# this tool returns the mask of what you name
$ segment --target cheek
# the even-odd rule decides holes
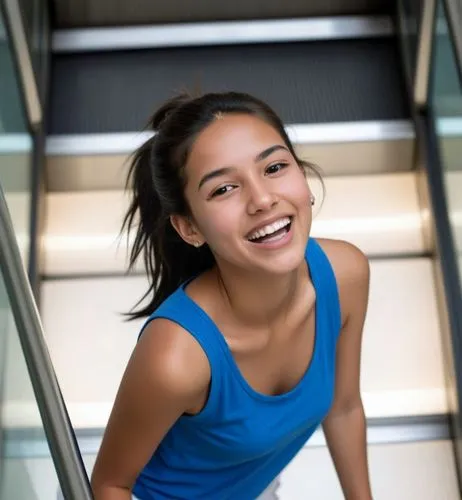
[[[230,208],[227,203],[218,204],[211,209],[201,207],[195,215],[195,219],[202,234],[211,247],[224,246],[229,238],[239,230],[239,210]]]
[[[199,231],[208,243],[213,245],[213,242],[221,240],[224,235],[229,235],[234,211],[230,210],[226,210],[226,204],[219,204],[209,203],[197,197],[196,193],[192,193],[187,189],[185,194],[188,202],[191,213]]]
[[[311,192],[307,182],[304,177],[302,182],[299,183],[299,187],[297,191],[297,199],[299,204],[308,207],[311,211]]]
[[[221,207],[208,214],[207,223],[208,234],[207,235],[208,239],[216,241],[222,241],[237,231],[239,227],[239,218],[236,216],[240,213],[236,210],[229,209],[220,209]]]
[[[298,173],[287,179],[287,182],[282,185],[280,193],[283,197],[289,200],[300,209],[304,209],[306,208],[311,212],[311,192],[306,179],[302,172]]]

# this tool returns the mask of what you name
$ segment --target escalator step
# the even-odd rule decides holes
[[[154,109],[163,101],[183,89],[205,91],[237,90],[249,92],[265,100],[274,107],[286,123],[317,123],[405,119],[409,117],[395,39],[391,38],[332,41],[325,42],[158,49],[116,52],[58,54],[53,56],[50,128],[49,134],[77,134],[134,131],[142,128]]]
[[[196,0],[192,9],[190,0],[170,0],[166,2],[138,0],[127,2],[120,0],[113,0],[109,2],[91,2],[87,0],[69,0],[65,2],[55,2],[56,22],[59,27],[86,26],[129,25],[159,23],[171,23],[198,22],[222,20],[263,19],[272,19],[317,16],[364,15],[382,13],[393,13],[393,3],[385,0],[306,0],[237,0],[231,2],[212,2],[208,0]]]

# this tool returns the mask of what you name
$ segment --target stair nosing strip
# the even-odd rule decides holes
[[[451,435],[450,424],[448,415],[434,415],[428,416],[423,416],[389,417],[368,419],[367,424],[367,441],[368,445],[410,443],[426,441],[446,440],[451,439]],[[305,444],[304,448],[309,448],[326,446],[326,442],[323,434],[319,428],[309,441]]]
[[[289,19],[209,22],[153,25],[122,27],[83,28],[56,30],[52,36],[52,53],[128,50],[152,48],[162,48],[188,46],[227,45],[261,43],[272,43],[369,38],[391,36],[394,32],[392,20],[390,16],[343,16],[337,17],[297,18]]]
[[[289,137],[296,145],[309,144],[363,142],[392,141],[397,140],[415,140],[415,133],[413,123],[409,120],[397,120],[395,121],[374,121],[316,124],[295,124],[286,126]],[[142,143],[152,136],[153,132],[125,132],[121,133],[80,134],[60,135],[51,135],[46,138],[46,155],[51,156],[112,155],[129,154],[139,147]]]
[[[367,445],[410,443],[428,441],[447,440],[451,438],[449,415],[441,415],[383,418],[385,419],[369,419],[367,423]],[[6,458],[29,458],[49,456],[49,448],[45,438],[37,438],[36,429],[23,429],[19,428],[5,431],[4,452]],[[90,429],[76,428],[75,432],[82,455],[92,455],[97,453],[105,428],[94,428]],[[327,446],[321,428],[319,428],[302,449],[307,449]]]

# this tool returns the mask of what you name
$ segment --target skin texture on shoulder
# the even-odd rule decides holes
[[[155,319],[147,326],[130,359],[123,377],[105,433],[92,476],[92,486],[96,500],[131,498],[131,490],[140,471],[148,461],[168,430],[183,413],[198,413],[205,403],[210,379],[210,366],[204,352],[195,339],[178,325],[166,319]]]
[[[357,309],[367,309],[367,299],[369,283],[370,269],[368,258],[358,247],[344,240],[322,239],[315,239],[323,249],[332,265],[336,278],[339,291],[342,317],[342,327],[350,315],[354,315]]]
[[[361,404],[360,389],[360,374],[361,352],[363,329],[368,304],[370,271],[368,259],[361,250],[352,244],[341,240],[318,239],[318,241],[329,259],[333,268],[337,283],[339,294],[342,327],[337,346],[337,370],[334,405],[330,413],[344,412]]]
[[[367,457],[366,422],[360,391],[360,374],[362,337],[368,302],[370,269],[367,257],[355,246],[344,241],[318,240],[330,261],[336,277],[339,293],[342,321],[342,326],[337,346],[335,389],[333,405],[323,425],[327,443],[336,468],[345,497],[349,499],[370,500],[372,497],[368,474]]]

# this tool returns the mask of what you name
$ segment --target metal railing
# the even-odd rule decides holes
[[[45,342],[40,318],[23,265],[4,194],[0,185],[0,266],[3,276],[30,378],[42,420],[45,433],[64,497],[68,500],[89,500],[93,499],[89,482],[69,418]]]
[[[416,58],[416,64],[414,84],[414,102],[417,108],[423,108],[427,106],[428,102],[428,93],[430,76],[434,26],[435,22],[436,0],[424,0],[423,4],[422,19],[419,34]]]

